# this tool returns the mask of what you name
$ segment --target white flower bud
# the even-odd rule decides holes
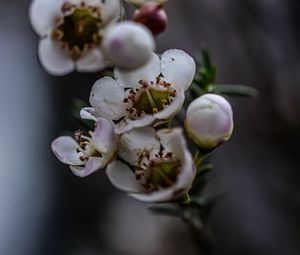
[[[125,0],[126,2],[135,6],[140,7],[145,4],[152,2],[160,4],[163,4],[167,2],[167,0]]]
[[[231,106],[227,100],[220,96],[213,94],[205,94],[192,102],[188,108],[187,113],[185,124],[185,127],[189,135],[198,146],[204,149],[210,150],[216,147],[224,142],[230,138],[233,130],[233,115]]]
[[[111,61],[117,66],[126,69],[134,69],[143,65],[149,61],[155,48],[155,42],[153,37],[149,29],[142,25],[131,21],[126,21],[113,26],[108,30],[104,37],[103,45],[107,58]]]

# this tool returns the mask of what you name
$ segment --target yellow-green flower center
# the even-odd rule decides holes
[[[164,155],[161,151],[154,159],[150,159],[144,158],[141,162],[136,168],[135,173],[136,177],[146,189],[150,192],[158,190],[162,188],[166,188],[170,187],[176,183],[179,172],[180,174],[181,165],[180,161],[172,157],[172,153],[167,153]]]
[[[56,27],[52,33],[52,38],[57,41],[59,41],[64,49],[67,50],[71,57],[75,59],[80,57],[87,49],[95,47],[99,45],[101,40],[100,36],[99,31],[101,27],[100,10],[95,8],[86,6],[82,3],[80,6],[76,6],[66,3],[62,8],[64,15],[58,22]]]
[[[140,82],[141,86],[140,88],[133,89],[129,92],[129,96],[122,101],[128,105],[127,111],[129,112],[131,118],[134,119],[138,118],[145,114],[154,114],[159,112],[163,110],[164,108],[172,103],[173,99],[176,95],[176,91],[171,86],[171,84],[163,83],[159,83],[155,85],[153,84],[149,85],[145,82],[141,80]]]

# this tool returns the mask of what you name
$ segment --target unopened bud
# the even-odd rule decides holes
[[[213,149],[224,142],[228,140],[231,136],[233,129],[233,115],[231,106],[227,100],[220,96],[213,94],[205,94],[192,102],[188,108],[187,113],[185,124],[186,131],[195,143],[200,147],[207,150]]]
[[[133,22],[129,21],[125,21],[111,27],[107,32],[104,37],[103,45],[107,58],[111,61],[117,66],[126,69],[132,69],[140,67],[144,64],[151,58],[153,50],[155,49],[155,42],[153,37],[150,31],[144,26],[138,23]]]
[[[160,4],[154,2],[150,2],[143,5],[137,10],[135,12],[133,16],[133,20],[144,25],[149,28],[149,29],[155,36],[161,33],[166,29],[168,22],[167,14]]]
[[[131,4],[137,7],[141,7],[141,6],[151,2],[154,3],[160,4],[161,5],[165,3],[166,2],[168,1],[166,0],[124,0],[127,2],[130,4]]]

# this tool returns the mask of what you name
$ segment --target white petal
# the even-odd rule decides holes
[[[138,200],[143,202],[154,203],[168,202],[174,200],[174,197],[175,187],[171,187],[171,188],[164,189],[157,191],[149,193],[138,193],[130,194],[130,196],[131,196]]]
[[[58,159],[62,162],[66,164],[73,165],[83,165],[83,163],[79,158],[82,154],[79,153],[78,154],[76,150],[79,146],[77,142],[71,137],[67,136],[61,136],[56,139],[52,142],[51,147],[54,153]]]
[[[97,1],[100,2],[101,6],[101,18],[103,22],[107,24],[108,22],[115,21],[120,18],[121,12],[121,5],[120,0],[104,0],[100,1],[99,0]]]
[[[39,59],[41,64],[48,73],[54,75],[65,75],[73,71],[74,69],[74,63],[67,53],[63,50],[59,44],[55,42],[49,37],[46,38],[41,40],[39,44],[38,51]]]
[[[129,131],[135,128],[140,128],[153,125],[155,121],[155,117],[152,115],[145,115],[139,119],[135,120],[126,120],[126,124],[115,127],[115,131],[117,134],[121,134]]]
[[[96,171],[101,169],[105,167],[107,162],[105,162],[104,163],[103,158],[97,157],[92,157],[88,159],[84,166],[70,166],[70,168],[73,174],[79,177],[85,177],[95,172]]]
[[[155,47],[154,39],[149,29],[142,25],[141,24],[129,21],[125,21],[118,24],[108,29],[104,37],[103,46],[105,50],[107,57],[117,66],[121,68],[128,69],[132,69],[140,67],[150,60],[153,51]]]
[[[86,108],[82,108],[80,111],[80,117],[83,119],[88,120],[92,120],[96,121],[95,113],[95,109],[91,107],[84,107]]]
[[[181,172],[178,176],[178,179],[176,183],[176,193],[173,194],[178,198],[188,192],[194,180],[196,173],[196,167],[195,167],[191,153],[185,148],[183,151],[183,155]]]
[[[127,166],[123,163],[119,161],[114,161],[108,165],[106,171],[108,178],[113,185],[117,188],[123,191],[128,192],[141,192],[144,190],[143,188],[136,179],[134,173],[130,170],[128,166]]]
[[[171,129],[162,129],[157,132],[157,134],[160,138],[161,143],[166,150],[173,153],[177,158],[179,158],[183,157],[183,151],[187,148],[186,144],[185,139],[183,136],[183,132],[181,128],[175,128]]]
[[[161,71],[166,81],[172,84],[176,89],[182,88],[185,90],[190,86],[194,78],[196,70],[196,66],[195,62],[192,57],[183,51],[181,50],[173,49],[167,51],[162,55],[161,66]]]
[[[165,109],[153,115],[157,119],[164,120],[168,120],[175,116],[181,109],[183,105],[185,99],[185,95],[183,89],[179,89],[181,90],[177,90],[177,92],[176,96],[173,100],[171,104],[165,107]]]
[[[151,59],[143,66],[137,69],[133,70],[124,70],[126,69],[115,68],[114,72],[116,80],[117,80],[122,87],[127,88],[132,88],[139,87],[139,81],[142,80],[147,82],[150,84],[151,81],[155,82],[157,77],[160,75],[160,61],[159,57],[155,54],[153,53]]]
[[[90,103],[94,108],[96,112],[97,116],[102,116],[108,119],[114,120],[118,120],[126,114],[125,104],[122,102],[125,97],[125,93],[124,91],[115,80],[110,77],[105,77],[98,80],[94,85],[91,92],[90,97]]]
[[[83,56],[76,62],[76,68],[78,72],[95,72],[100,71],[105,68],[105,60],[104,60],[102,52],[101,53],[100,49],[91,49]]]
[[[156,133],[154,128],[147,127],[145,128],[134,129],[129,132],[122,134],[120,138],[119,151],[119,156],[126,161],[132,165],[136,165],[139,159],[142,152],[146,151],[150,152],[154,150],[158,151],[160,147],[160,144],[156,136]]]
[[[48,31],[54,27],[56,18],[60,16],[61,12],[61,8],[63,4],[63,0],[33,0],[30,5],[29,10],[29,16],[31,24],[33,28],[38,35],[42,37],[46,36]]]
[[[113,127],[111,122],[103,118],[98,118],[96,123],[96,127],[93,136],[93,143],[98,152],[101,152],[105,157],[106,155],[107,160],[110,160],[111,158],[115,153],[117,149],[117,144],[118,140],[116,135],[114,132]]]

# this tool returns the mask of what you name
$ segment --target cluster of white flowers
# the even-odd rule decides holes
[[[33,0],[30,9],[30,19],[34,29],[41,39],[38,48],[38,54],[41,64],[47,72],[53,75],[64,75],[73,71],[86,72],[100,71],[109,66],[115,67],[112,75],[104,77],[95,82],[90,94],[90,107],[83,108],[80,113],[82,119],[95,121],[95,129],[86,133],[79,131],[75,132],[74,137],[62,136],[53,141],[52,150],[60,161],[69,165],[74,174],[81,177],[87,176],[98,170],[106,168],[107,175],[112,184],[139,200],[149,202],[163,202],[176,200],[187,194],[195,177],[197,168],[186,142],[188,136],[199,149],[211,150],[230,138],[233,128],[233,119],[231,106],[223,97],[213,94],[204,94],[191,103],[187,109],[184,127],[165,128],[182,108],[185,101],[185,94],[193,82],[196,72],[196,64],[192,57],[182,50],[170,49],[160,55],[155,54],[155,37],[166,29],[168,19],[163,7],[166,0],[125,0],[137,8],[130,22],[122,20],[123,10],[121,0]],[[188,135],[184,135],[184,129]]]

